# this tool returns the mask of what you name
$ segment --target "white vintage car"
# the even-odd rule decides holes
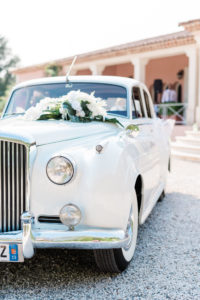
[[[31,258],[37,248],[93,249],[96,262],[101,271],[120,272],[125,269],[133,257],[137,240],[138,224],[144,223],[158,199],[163,196],[170,162],[169,126],[166,122],[156,117],[150,95],[145,85],[135,80],[129,78],[100,76],[71,76],[67,85],[65,77],[46,78],[25,82],[15,87],[5,108],[0,123],[0,261],[6,262],[20,262],[27,258]],[[43,98],[58,99],[71,91],[79,91],[105,99],[107,106],[107,116],[120,122],[116,124],[97,120],[89,122],[74,122],[61,119],[55,120],[30,120],[24,117],[27,111],[35,113],[33,109]]]

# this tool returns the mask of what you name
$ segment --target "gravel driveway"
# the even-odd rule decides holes
[[[175,299],[180,300],[185,299],[200,300],[200,183],[200,164],[172,160],[172,172],[169,177],[166,197],[163,202],[157,204],[152,213],[144,225],[140,227],[137,247],[134,258],[128,269],[121,275],[101,274],[96,268],[93,257],[92,252],[86,251],[39,250],[34,258],[22,264],[12,264],[0,263],[0,299],[135,299]]]

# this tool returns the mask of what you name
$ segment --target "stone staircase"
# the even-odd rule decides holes
[[[186,160],[196,161],[200,162],[200,131],[196,131],[188,130],[189,131],[185,131],[186,136],[176,136],[176,141],[171,143],[171,147],[172,151],[171,152],[172,156]]]

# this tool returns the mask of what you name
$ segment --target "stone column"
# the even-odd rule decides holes
[[[102,65],[91,64],[89,67],[90,71],[91,69],[92,75],[102,75],[102,73],[105,67],[106,66]]]
[[[194,49],[187,54],[189,58],[188,82],[188,106],[187,119],[187,123],[191,125],[193,122],[197,122],[200,127],[200,19],[194,19],[196,20],[192,20],[185,22],[180,23],[179,26],[185,27],[184,28],[184,29],[192,34],[196,42]]]
[[[194,123],[195,119],[195,111],[197,91],[197,54],[196,47],[189,49],[186,54],[187,55],[189,60],[188,65],[188,106],[186,112],[186,117],[187,123],[188,125],[192,125]]]
[[[144,83],[145,83],[146,70],[146,66],[149,60],[146,58],[134,57],[136,58],[131,59],[131,61],[134,66],[134,79],[135,79]]]
[[[198,125],[199,129],[200,127],[200,40],[199,43],[197,47],[197,56],[198,64],[197,62],[198,72],[198,81],[197,86],[198,90],[197,95],[197,102],[196,107],[195,120]]]

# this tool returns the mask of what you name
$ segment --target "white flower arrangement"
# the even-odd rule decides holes
[[[79,91],[71,91],[66,95],[59,98],[49,98],[49,97],[42,99],[35,107],[31,107],[24,113],[23,119],[30,120],[35,120],[62,119],[70,121],[79,122],[88,122],[95,121],[108,122],[121,125],[123,128],[123,125],[115,118],[108,118],[106,110],[106,101],[103,100],[94,96],[94,92],[90,94]]]

